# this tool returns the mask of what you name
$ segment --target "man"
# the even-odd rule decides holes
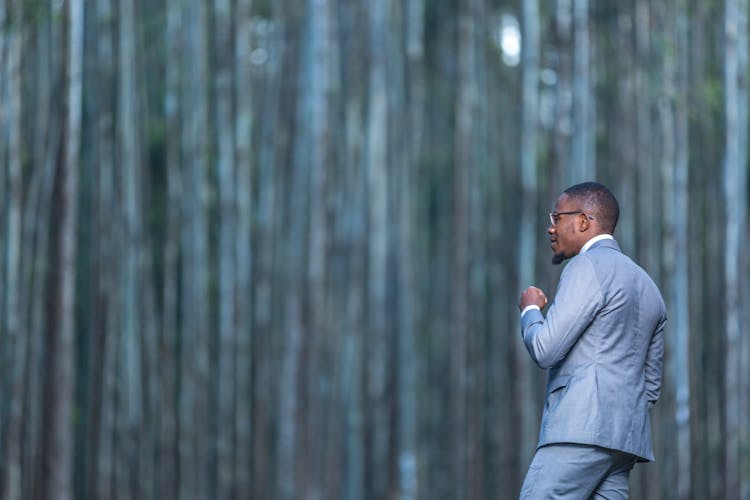
[[[549,373],[538,446],[521,491],[521,499],[587,499],[592,498],[627,499],[629,474],[635,462],[654,460],[651,442],[650,411],[660,394],[663,359],[663,330],[666,320],[665,306],[658,288],[644,270],[623,254],[613,236],[619,215],[618,203],[612,193],[600,183],[586,182],[568,188],[557,200],[548,229],[554,265],[570,259],[561,276],[554,301],[544,315],[541,310],[547,305],[546,295],[533,285],[522,293],[519,303],[523,340],[533,360]]]

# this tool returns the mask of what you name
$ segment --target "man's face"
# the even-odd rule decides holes
[[[571,198],[566,194],[562,194],[558,199],[554,209],[553,214],[558,214],[555,218],[555,223],[550,223],[547,231],[550,238],[550,244],[553,254],[552,263],[556,265],[561,263],[565,260],[578,254],[582,246],[581,237],[581,232],[579,228],[581,213],[568,213],[571,212],[580,212],[581,208],[575,199]]]

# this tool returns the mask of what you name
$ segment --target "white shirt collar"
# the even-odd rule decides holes
[[[586,242],[580,250],[579,254],[585,254],[593,244],[599,241],[606,240],[604,239],[614,240],[613,236],[609,234],[601,234],[592,238]]]

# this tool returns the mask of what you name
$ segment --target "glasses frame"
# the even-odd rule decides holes
[[[578,210],[574,211],[560,212],[550,212],[549,217],[551,226],[555,227],[557,222],[557,218],[562,215],[567,215],[582,214],[590,220],[594,220],[594,217],[585,213],[585,212]]]

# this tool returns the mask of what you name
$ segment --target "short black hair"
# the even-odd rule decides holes
[[[591,214],[598,222],[601,227],[610,233],[613,233],[617,224],[619,217],[619,205],[614,195],[607,187],[600,183],[596,182],[585,182],[571,186],[563,192],[570,197],[576,199],[585,205],[586,210],[592,212]]]

